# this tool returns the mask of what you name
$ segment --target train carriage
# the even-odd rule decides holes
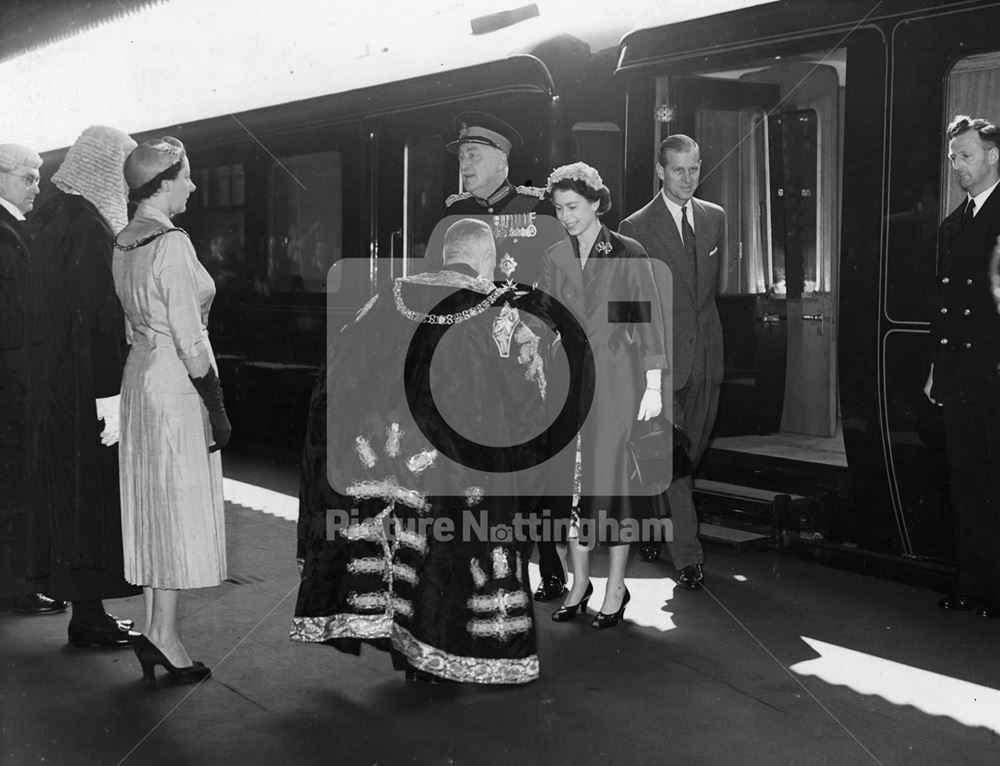
[[[149,131],[136,137],[173,132],[188,144],[197,189],[182,220],[220,289],[210,327],[239,437],[295,451],[301,443],[309,386],[323,355],[329,313],[345,320],[395,276],[421,270],[428,239],[448,195],[461,190],[456,160],[444,150],[458,112],[491,111],[519,128],[526,148],[511,156],[511,181],[540,186],[554,165],[581,159],[598,167],[614,193],[610,224],[646,203],[656,189],[655,148],[671,132],[688,132],[700,142],[704,159],[699,194],[728,210],[728,257],[720,270],[719,307],[724,322],[726,371],[717,426],[697,480],[704,509],[730,513],[760,507],[746,519],[768,521],[773,540],[785,530],[799,536],[803,552],[834,564],[849,556],[869,571],[928,580],[945,578],[954,555],[940,418],[922,394],[927,368],[928,295],[937,270],[936,227],[960,198],[945,158],[943,127],[956,111],[1000,118],[1000,47],[991,32],[1000,22],[1000,3],[975,0],[798,1],[710,4],[666,14],[656,3],[644,3],[650,15],[615,48],[584,34],[525,40],[518,53],[443,71]],[[329,266],[348,257],[366,264],[344,283],[328,284]],[[60,151],[46,154],[46,172],[57,168]]]

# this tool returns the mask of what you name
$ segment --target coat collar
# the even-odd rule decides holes
[[[6,208],[0,207],[0,227],[10,232],[23,256],[27,256],[28,252],[28,241],[24,222],[9,213]]]

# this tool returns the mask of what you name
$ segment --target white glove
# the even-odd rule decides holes
[[[647,388],[644,392],[640,405],[637,420],[642,421],[648,420],[657,416],[662,412],[662,398],[660,390]]]
[[[120,433],[120,394],[114,396],[96,399],[97,420],[104,422],[104,428],[100,435],[101,441],[104,446],[112,446],[119,441]]]

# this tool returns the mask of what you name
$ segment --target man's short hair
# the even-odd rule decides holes
[[[666,156],[668,151],[672,151],[680,153],[691,151],[696,151],[700,153],[700,148],[697,142],[692,138],[684,134],[673,134],[662,140],[658,149],[658,156],[660,166],[666,166]]]
[[[21,167],[39,169],[43,161],[40,155],[28,148],[17,144],[0,144],[0,172],[10,173]]]
[[[984,118],[973,118],[967,115],[956,115],[948,126],[946,132],[949,140],[970,130],[976,131],[982,141],[990,143],[1000,151],[1000,128]]]
[[[445,232],[443,246],[443,261],[447,263],[453,261],[464,261],[469,262],[478,260],[486,249],[495,253],[495,244],[491,228],[486,222],[471,218],[466,218],[453,223]]]

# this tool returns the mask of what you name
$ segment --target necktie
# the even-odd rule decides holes
[[[974,199],[970,198],[967,204],[960,224],[959,231],[962,232],[966,230],[972,223],[974,216],[975,203]]]
[[[683,244],[685,251],[691,262],[695,278],[695,284],[697,284],[697,263],[695,237],[694,231],[690,224],[686,213],[687,205],[681,207],[682,217],[681,224]]]

